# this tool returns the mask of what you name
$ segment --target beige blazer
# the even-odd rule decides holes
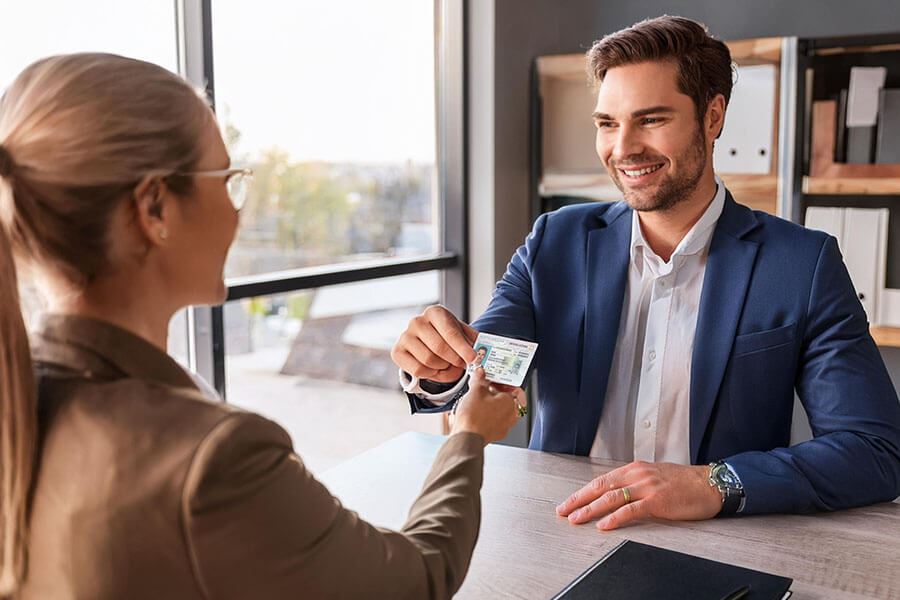
[[[28,576],[21,596],[26,599],[333,598],[448,598],[461,586],[478,533],[483,459],[482,439],[474,434],[454,434],[443,446],[401,533],[375,528],[347,510],[306,470],[284,430],[265,418],[204,398],[186,372],[167,355],[140,338],[114,326],[89,319],[58,315],[45,317],[32,341],[39,379],[40,457],[31,511]]]

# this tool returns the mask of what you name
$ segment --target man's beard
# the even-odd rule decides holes
[[[689,197],[701,180],[707,159],[707,152],[704,137],[698,125],[692,142],[683,154],[679,163],[686,168],[681,175],[675,176],[666,174],[655,190],[637,190],[626,188],[621,181],[622,176],[616,166],[611,169],[611,177],[614,183],[623,194],[625,201],[632,209],[645,212],[662,211],[668,210]],[[644,164],[665,162],[654,157],[639,156],[627,161],[634,164]]]

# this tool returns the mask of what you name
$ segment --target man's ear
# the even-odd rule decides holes
[[[724,127],[724,122],[726,106],[723,94],[717,94],[709,103],[707,108],[705,120],[706,126],[706,134],[709,139],[714,140],[719,138]]]
[[[163,181],[157,176],[147,176],[134,188],[133,197],[136,226],[141,235],[150,247],[166,245],[169,235],[167,216],[171,211],[167,210],[168,189]]]

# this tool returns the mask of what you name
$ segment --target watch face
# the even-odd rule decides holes
[[[741,489],[742,486],[737,478],[725,464],[716,466],[714,475],[715,479],[723,485],[729,488],[736,489]]]

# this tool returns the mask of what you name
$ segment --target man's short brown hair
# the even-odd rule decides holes
[[[708,104],[717,94],[723,94],[726,107],[732,91],[734,69],[729,49],[724,43],[710,36],[705,25],[686,18],[666,15],[637,23],[632,26],[610,34],[595,42],[587,54],[589,75],[596,84],[601,84],[608,70],[615,67],[643,62],[672,61],[677,67],[677,81],[679,90],[693,99],[698,121],[702,125]]]

